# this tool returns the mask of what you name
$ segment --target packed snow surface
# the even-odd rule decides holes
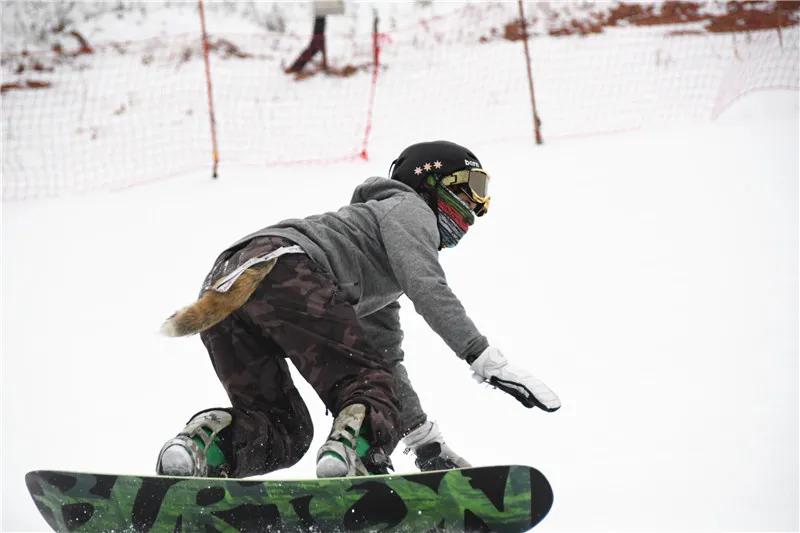
[[[380,3],[385,42],[368,161],[320,165],[264,165],[265,161],[318,159],[352,153],[362,140],[370,72],[343,79],[319,76],[299,82],[284,76],[277,66],[305,45],[309,25],[307,4],[209,3],[209,31],[218,36],[265,29],[289,37],[290,49],[255,63],[212,55],[223,157],[218,181],[207,170],[183,171],[210,159],[200,55],[185,64],[170,57],[145,65],[140,54],[97,54],[52,72],[53,92],[4,92],[4,187],[17,182],[33,187],[37,168],[58,194],[49,199],[19,199],[2,203],[0,313],[1,474],[0,531],[44,531],[47,527],[24,487],[24,474],[34,468],[152,475],[159,447],[200,409],[228,404],[199,338],[171,339],[157,334],[163,318],[193,300],[217,253],[241,236],[279,220],[335,210],[349,201],[353,188],[369,176],[385,175],[391,161],[409,143],[443,137],[469,145],[492,175],[492,207],[456,248],[440,254],[450,284],[481,331],[515,363],[525,367],[559,393],[564,407],[554,414],[524,408],[509,396],[473,381],[466,363],[457,359],[402,298],[406,365],[429,417],[438,421],[450,446],[474,465],[520,463],[538,467],[554,485],[555,507],[536,531],[798,530],[798,179],[800,175],[800,108],[796,89],[747,93],[751,88],[797,87],[796,29],[743,36],[678,34],[665,39],[657,29],[616,29],[599,36],[533,40],[538,99],[546,143],[537,147],[529,137],[529,104],[519,44],[495,35],[510,5],[425,3],[434,23],[421,32],[406,12],[412,4]],[[121,1],[113,12],[102,4],[79,3],[69,9],[86,17],[79,29],[93,43],[145,39],[197,43],[194,4],[173,4],[184,15]],[[371,60],[371,38],[344,37],[371,24],[372,7],[356,3],[347,18],[331,19],[331,62]],[[313,478],[315,453],[329,431],[331,418],[312,389],[292,370],[315,422],[315,440],[302,462],[265,478]],[[63,9],[55,3],[17,3],[18,17],[3,16],[3,53],[38,44],[17,33],[19,22],[50,19],[25,13]],[[117,191],[72,194],[82,182],[116,185]],[[393,458],[398,473],[416,470],[400,445]],[[244,50],[266,51],[262,40],[237,37]],[[224,13],[245,11],[252,29]],[[319,126],[297,110],[319,115]],[[571,137],[615,129],[616,134]],[[14,81],[8,61],[3,81]]]
[[[537,467],[552,481],[556,502],[541,531],[724,530],[789,530],[798,528],[798,93],[777,91],[746,96],[715,121],[535,145],[525,140],[471,146],[493,176],[492,207],[455,249],[442,252],[441,259],[451,285],[482,332],[513,361],[524,366],[560,394],[564,407],[554,414],[524,408],[507,395],[474,383],[467,369],[403,299],[406,364],[427,412],[440,423],[449,444],[474,464],[522,463]],[[401,146],[377,146],[370,162],[323,166],[223,167],[218,181],[201,171],[127,190],[3,204],[2,230],[2,531],[40,531],[46,528],[23,485],[26,470],[49,469],[151,474],[159,447],[198,409],[228,404],[199,338],[167,339],[157,333],[161,320],[193,297],[217,253],[240,236],[278,220],[334,210],[348,202],[353,188],[370,175],[383,175]],[[266,478],[305,478],[314,476],[314,452],[326,436],[332,420],[311,388],[294,373],[317,428],[310,453],[292,469],[272,473]],[[413,471],[413,458],[398,451],[393,457],[397,471]]]

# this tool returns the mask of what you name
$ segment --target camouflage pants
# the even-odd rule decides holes
[[[245,305],[218,324],[201,334],[216,372],[232,403],[233,422],[229,430],[234,462],[232,475],[242,477],[264,473],[291,466],[305,454],[313,437],[312,422],[305,404],[292,382],[286,361],[287,357],[312,386],[328,409],[335,415],[348,404],[361,403],[367,405],[371,444],[390,450],[396,445],[399,409],[394,390],[391,370],[367,341],[353,308],[341,295],[335,279],[303,253],[282,256]],[[293,244],[281,238],[269,237],[259,239],[230,256],[227,264],[237,264],[251,255]]]

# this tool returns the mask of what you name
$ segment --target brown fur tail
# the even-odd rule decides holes
[[[273,268],[278,258],[276,258],[269,261],[257,264],[245,270],[236,280],[227,292],[218,292],[214,290],[207,290],[192,304],[176,312],[165,321],[160,329],[163,334],[174,337],[192,335],[208,329],[218,323],[246,303],[260,283]]]

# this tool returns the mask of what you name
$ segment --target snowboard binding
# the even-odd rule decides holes
[[[423,472],[427,471],[446,470],[458,468],[467,468],[472,465],[457,454],[445,443],[440,429],[437,423],[433,421],[427,420],[425,422],[407,434],[403,439],[406,445],[405,454],[413,452],[416,456],[415,465]]]

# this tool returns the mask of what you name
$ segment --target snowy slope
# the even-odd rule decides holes
[[[430,416],[440,422],[450,445],[474,464],[523,463],[538,467],[552,480],[557,500],[541,531],[798,530],[798,196],[800,125],[797,91],[760,92],[726,105],[755,80],[779,87],[785,77],[797,86],[797,29],[737,35],[661,35],[664,30],[614,28],[597,37],[534,38],[534,67],[546,144],[535,147],[529,139],[529,107],[519,42],[481,41],[517,4],[380,3],[382,26],[390,35],[379,80],[369,162],[313,166],[264,166],[265,159],[327,156],[360,145],[370,72],[342,80],[320,76],[297,83],[278,69],[306,44],[309,25],[307,4],[208,3],[211,34],[230,36],[245,50],[262,50],[271,7],[278,5],[287,24],[282,52],[257,64],[213,56],[223,153],[220,181],[211,181],[206,168],[183,173],[209,160],[201,60],[179,61],[183,40],[197,44],[195,4],[118,2],[115,11],[102,4],[76,3],[86,20],[78,27],[92,44],[132,40],[133,54],[94,54],[49,75],[60,84],[53,92],[12,91],[4,94],[4,186],[33,169],[67,192],[73,179],[118,186],[179,173],[171,179],[125,190],[2,203],[0,313],[0,531],[41,531],[46,527],[24,488],[24,472],[40,468],[152,474],[157,450],[198,409],[227,403],[199,339],[167,339],[156,334],[162,318],[191,301],[218,251],[246,233],[275,221],[337,209],[365,177],[383,174],[405,144],[443,136],[470,145],[493,175],[493,207],[458,247],[441,255],[450,282],[480,329],[512,359],[526,366],[559,393],[565,406],[555,414],[527,410],[497,391],[475,385],[468,371],[403,299],[407,367]],[[371,56],[360,35],[371,25],[372,6],[358,3],[329,26],[333,62]],[[309,386],[295,374],[317,428],[310,454],[294,467],[265,477],[313,477],[314,452],[326,436],[331,420]],[[17,34],[4,2],[2,53],[37,44]],[[413,460],[399,449],[393,458],[398,471],[413,470]],[[632,128],[641,131],[579,138],[566,135]],[[444,34],[449,46],[425,48]],[[327,93],[324,113],[313,95]],[[59,10],[59,4],[17,4]],[[40,112],[30,127],[21,119]],[[14,80],[6,63],[2,81]],[[542,35],[547,16],[533,30]],[[144,65],[152,47],[157,60]]]
[[[474,384],[465,365],[457,360],[404,301],[407,365],[429,415],[440,421],[450,444],[475,464],[522,463],[538,466],[552,481],[557,500],[541,531],[742,530],[789,530],[798,528],[798,93],[768,92],[744,98],[717,121],[533,146],[527,141],[484,143],[472,147],[494,175],[492,213],[479,221],[459,247],[441,254],[449,280],[480,329],[510,357],[528,367],[560,394],[565,406],[555,414],[526,410],[501,393]],[[193,297],[215,255],[244,233],[280,219],[334,209],[347,202],[353,187],[369,175],[382,175],[400,146],[379,147],[370,162],[317,167],[228,168],[222,180],[211,181],[204,172],[119,192],[3,204],[2,229],[2,531],[42,531],[45,527],[23,486],[23,473],[36,467],[151,474],[159,447],[194,411],[227,401],[198,339],[165,339],[156,334],[161,319]],[[314,392],[297,378],[317,428],[311,451],[321,444],[331,422]],[[312,477],[313,452],[295,467],[266,477]],[[412,459],[397,452],[393,459],[399,471],[413,469]]]

